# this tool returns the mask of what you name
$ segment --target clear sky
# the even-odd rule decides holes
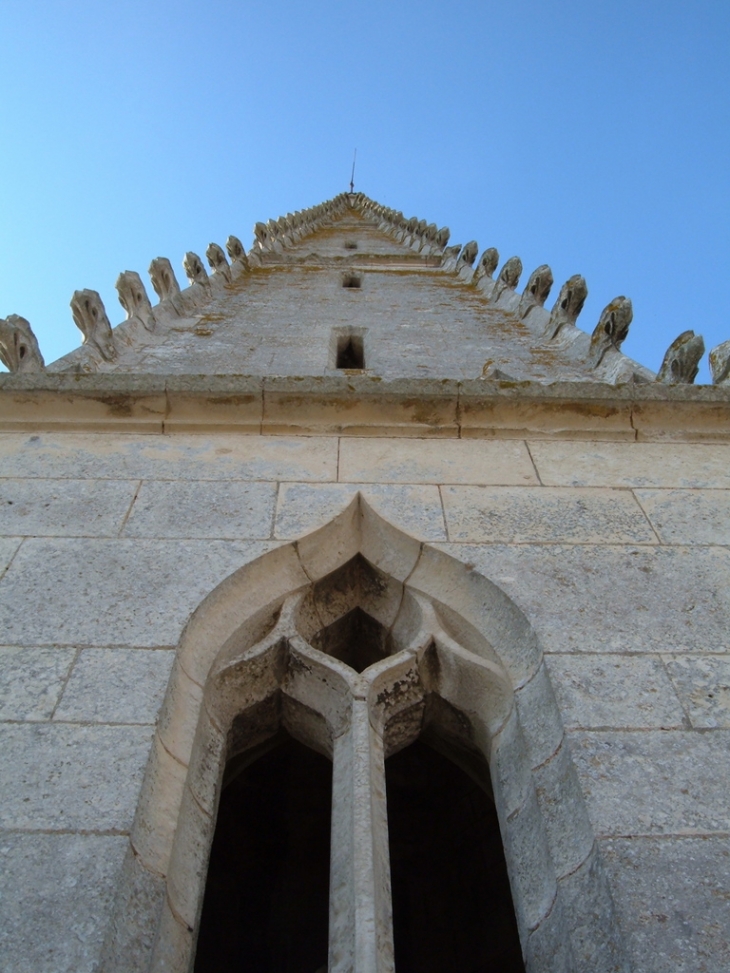
[[[591,292],[578,324],[591,332],[609,299],[624,293],[634,302],[634,321],[623,351],[656,370],[670,341],[688,327],[704,335],[708,350],[730,336],[727,282],[730,265],[730,3],[726,0],[571,0],[456,3],[409,0],[275,2],[162,0],[3,0],[0,16],[0,255],[0,316],[17,312],[30,320],[48,363],[81,343],[67,304],[75,288],[99,290],[114,325],[124,318],[113,284],[122,269],[145,272],[153,256],[169,256],[183,282],[182,255],[235,234],[249,247],[253,223],[314,204],[348,188],[353,149],[358,149],[356,188],[385,204],[452,229],[452,242],[497,246],[502,258],[521,256],[526,276],[541,262],[552,266],[557,288],[573,273],[584,274]],[[705,357],[699,381],[709,381]]]

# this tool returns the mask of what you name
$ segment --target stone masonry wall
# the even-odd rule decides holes
[[[0,945],[4,973],[92,973],[99,951],[149,750],[151,733],[183,624],[204,595],[244,562],[328,522],[359,489],[376,511],[400,528],[461,558],[495,582],[524,610],[541,639],[636,973],[724,973],[730,966],[730,579],[730,445],[501,440],[489,441],[308,437],[3,434],[0,439]]]

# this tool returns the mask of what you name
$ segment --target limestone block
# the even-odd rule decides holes
[[[193,680],[184,668],[179,653],[175,660],[169,683],[159,715],[157,730],[161,743],[172,756],[181,764],[187,767],[189,762],[203,696],[202,683]]]
[[[0,359],[11,373],[25,374],[42,371],[45,365],[38,343],[30,324],[26,319],[18,315],[12,314],[4,319],[0,319]]]
[[[199,916],[199,908],[202,904],[209,854],[215,828],[215,817],[210,816],[196,801],[186,786],[183,793],[167,878],[167,895],[174,912],[190,929],[195,929]]]
[[[490,772],[496,808],[501,819],[507,819],[526,803],[533,781],[527,749],[516,709],[514,707],[505,724],[492,738],[489,759]]]
[[[0,809],[0,827],[27,830],[33,829],[62,831],[80,829],[97,831],[112,830],[125,831],[130,828],[151,738],[150,728],[130,726],[89,726],[37,723],[0,725],[0,745],[3,755],[2,779],[0,783],[3,799]]]
[[[192,964],[192,959],[194,947],[194,938],[193,929],[188,927],[172,911],[168,900],[163,905],[159,928],[149,969],[149,973],[188,973]]]
[[[96,723],[121,723],[154,724],[159,710],[170,673],[174,655],[173,650],[111,649],[82,649],[79,654],[54,716],[54,720]]]
[[[695,731],[648,731],[569,731],[572,752],[595,832],[600,835],[642,835],[727,832],[727,807],[730,800],[730,733],[724,729],[701,734]]]
[[[525,543],[535,542],[630,543],[656,543],[656,537],[634,497],[627,491],[584,489],[565,489],[545,487],[524,488],[469,486],[443,486],[441,490],[449,536],[452,541],[479,541]]]
[[[361,553],[371,564],[388,575],[402,582],[410,575],[420,555],[421,545],[416,539],[397,530],[386,520],[377,515],[367,501],[363,499],[360,504],[361,528]],[[406,613],[412,609],[407,605],[403,605]]]
[[[546,652],[645,652],[730,652],[730,551],[720,548],[524,545],[515,546],[450,544],[438,547],[468,563],[500,587],[526,612]]]
[[[727,933],[729,923],[728,894],[730,887],[730,838],[709,837],[647,838],[616,838],[599,842],[611,883],[617,916],[634,971],[642,973],[725,973],[730,967],[730,940]]]
[[[162,876],[166,875],[186,774],[186,767],[163,746],[157,733],[153,739],[136,810],[131,835],[131,844],[145,867]]]
[[[165,896],[165,885],[162,878],[146,869],[128,844],[117,889],[111,921],[107,929],[98,969],[104,973],[137,973],[148,965]]]
[[[149,481],[143,483],[123,531],[123,536],[131,537],[184,538],[239,538],[254,539],[271,537],[276,491],[276,483],[211,481]]]
[[[665,490],[636,490],[635,494],[662,542],[668,544],[709,544],[730,545],[730,490]]]
[[[53,712],[76,654],[75,649],[2,647],[0,651],[0,720],[48,720]]]
[[[336,480],[338,440],[324,437],[242,437],[228,432],[206,437],[183,434],[161,437],[134,435],[111,438],[105,434],[49,434],[36,435],[12,434],[0,435],[0,462],[4,476],[29,477],[130,479],[195,480]]]
[[[60,538],[55,540],[28,539],[16,557],[11,569],[0,582],[0,626],[8,643],[77,645],[106,645],[113,636],[118,644],[151,647],[176,645],[186,619],[207,593],[235,569],[275,546],[273,542],[188,541],[132,539],[109,540]]]
[[[136,481],[31,479],[9,479],[0,479],[0,532],[7,535],[46,536],[116,536],[133,501],[137,485]]]
[[[569,934],[570,923],[561,907],[560,899],[558,898],[551,912],[530,934],[526,944],[525,955],[526,966],[530,973],[552,973],[557,970],[561,973],[580,973],[572,953]]]
[[[630,973],[631,969],[626,954],[625,945],[619,929],[608,881],[598,847],[594,845],[589,857],[580,867],[560,881],[560,896],[564,910],[571,918],[569,933],[573,952],[579,970],[589,970],[593,973]],[[636,973],[643,972],[643,967],[636,967]]]
[[[0,955],[5,973],[96,973],[98,959],[127,842],[123,836],[27,834],[0,833],[0,898],[3,908],[3,920],[0,926]]]
[[[588,729],[613,728],[681,728],[685,725],[682,707],[661,660],[655,656],[603,654],[599,656],[556,654],[547,656],[548,669],[565,726]]]
[[[482,484],[526,485],[539,483],[524,442],[511,440],[470,442],[455,439],[435,442],[424,440],[362,439],[342,439],[340,446],[339,478],[344,481],[357,482],[461,483]]]
[[[627,487],[685,487],[730,488],[730,444],[690,444],[579,442],[557,441],[551,442],[537,441],[530,443],[530,449],[541,480],[545,485]]]
[[[515,690],[514,698],[527,749],[530,765],[535,768],[541,765],[555,754],[563,739],[563,726],[544,660],[534,676],[526,683]]]
[[[280,488],[277,506],[275,533],[276,538],[296,538],[324,525],[347,506],[358,492],[378,515],[419,539],[441,540],[446,539],[438,487],[421,485],[395,484],[355,484],[345,483],[329,484],[283,483]]]
[[[594,843],[594,835],[568,744],[566,740],[551,759],[535,770],[533,777],[547,835],[554,867],[559,878],[572,874],[588,858]]]
[[[706,655],[702,658],[683,655],[664,656],[664,663],[681,702],[693,727],[702,728],[730,727],[730,655]]]

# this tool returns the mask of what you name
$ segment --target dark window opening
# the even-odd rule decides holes
[[[358,243],[355,241],[346,241],[344,244],[345,249],[350,250],[354,250],[358,249]]]
[[[525,973],[496,811],[486,792],[450,760],[420,740],[386,760],[386,776],[395,951],[395,963],[398,973],[443,973],[448,970],[458,970],[462,973]]]
[[[343,335],[338,338],[337,347],[336,364],[336,368],[341,369],[364,369],[364,344],[363,337],[358,335]]]
[[[329,879],[332,772],[330,761],[285,735],[282,743],[242,770],[223,790],[211,853],[194,969],[196,973],[313,973],[327,966],[328,947]]]
[[[353,274],[345,274],[342,279],[342,285],[344,288],[357,289],[361,288],[362,283],[362,279],[359,275]]]
[[[312,646],[345,663],[358,672],[362,672],[372,664],[383,659],[387,655],[386,646],[386,631],[383,626],[357,606],[328,627],[323,629],[312,638]]]

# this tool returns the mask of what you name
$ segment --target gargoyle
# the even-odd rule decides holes
[[[164,257],[157,257],[152,260],[149,269],[150,278],[154,289],[159,298],[160,302],[171,299],[180,294],[180,288],[171,264],[168,258]]]
[[[206,257],[210,266],[215,274],[219,275],[229,282],[231,279],[231,270],[223,250],[217,243],[210,243],[206,251]]]
[[[718,385],[730,385],[730,339],[716,346],[710,351],[709,358],[713,384]]]
[[[597,325],[591,337],[589,353],[589,361],[593,368],[598,367],[609,349],[613,348],[619,352],[621,345],[627,336],[633,316],[633,310],[631,300],[621,295],[611,301],[602,312]]]
[[[548,265],[541,265],[532,273],[524,290],[517,311],[519,317],[524,319],[534,307],[542,307],[548,297],[554,281],[552,271]]]
[[[565,325],[575,325],[577,319],[583,308],[588,292],[586,281],[581,275],[573,275],[562,287],[557,300],[552,310],[550,318],[545,335],[549,340],[554,339]]]
[[[4,319],[0,319],[0,359],[11,373],[29,373],[41,371],[46,367],[36,339],[28,320],[18,315],[12,314]]]
[[[119,275],[115,284],[120,302],[126,313],[128,319],[136,317],[140,320],[146,329],[151,331],[155,324],[151,305],[146,290],[138,273],[131,271],[125,271]]]
[[[704,341],[701,335],[696,336],[693,330],[687,330],[679,335],[670,345],[665,355],[660,369],[657,375],[656,381],[671,384],[693,384],[699,369],[699,363],[705,351]]]
[[[116,357],[116,351],[111,326],[104,305],[98,292],[87,289],[74,291],[70,304],[74,322],[83,334],[83,344],[88,344],[94,347],[106,361],[113,361]]]
[[[199,256],[192,252],[187,252],[183,259],[183,266],[187,277],[191,285],[196,283],[204,285],[207,285],[209,281],[208,275]]]

